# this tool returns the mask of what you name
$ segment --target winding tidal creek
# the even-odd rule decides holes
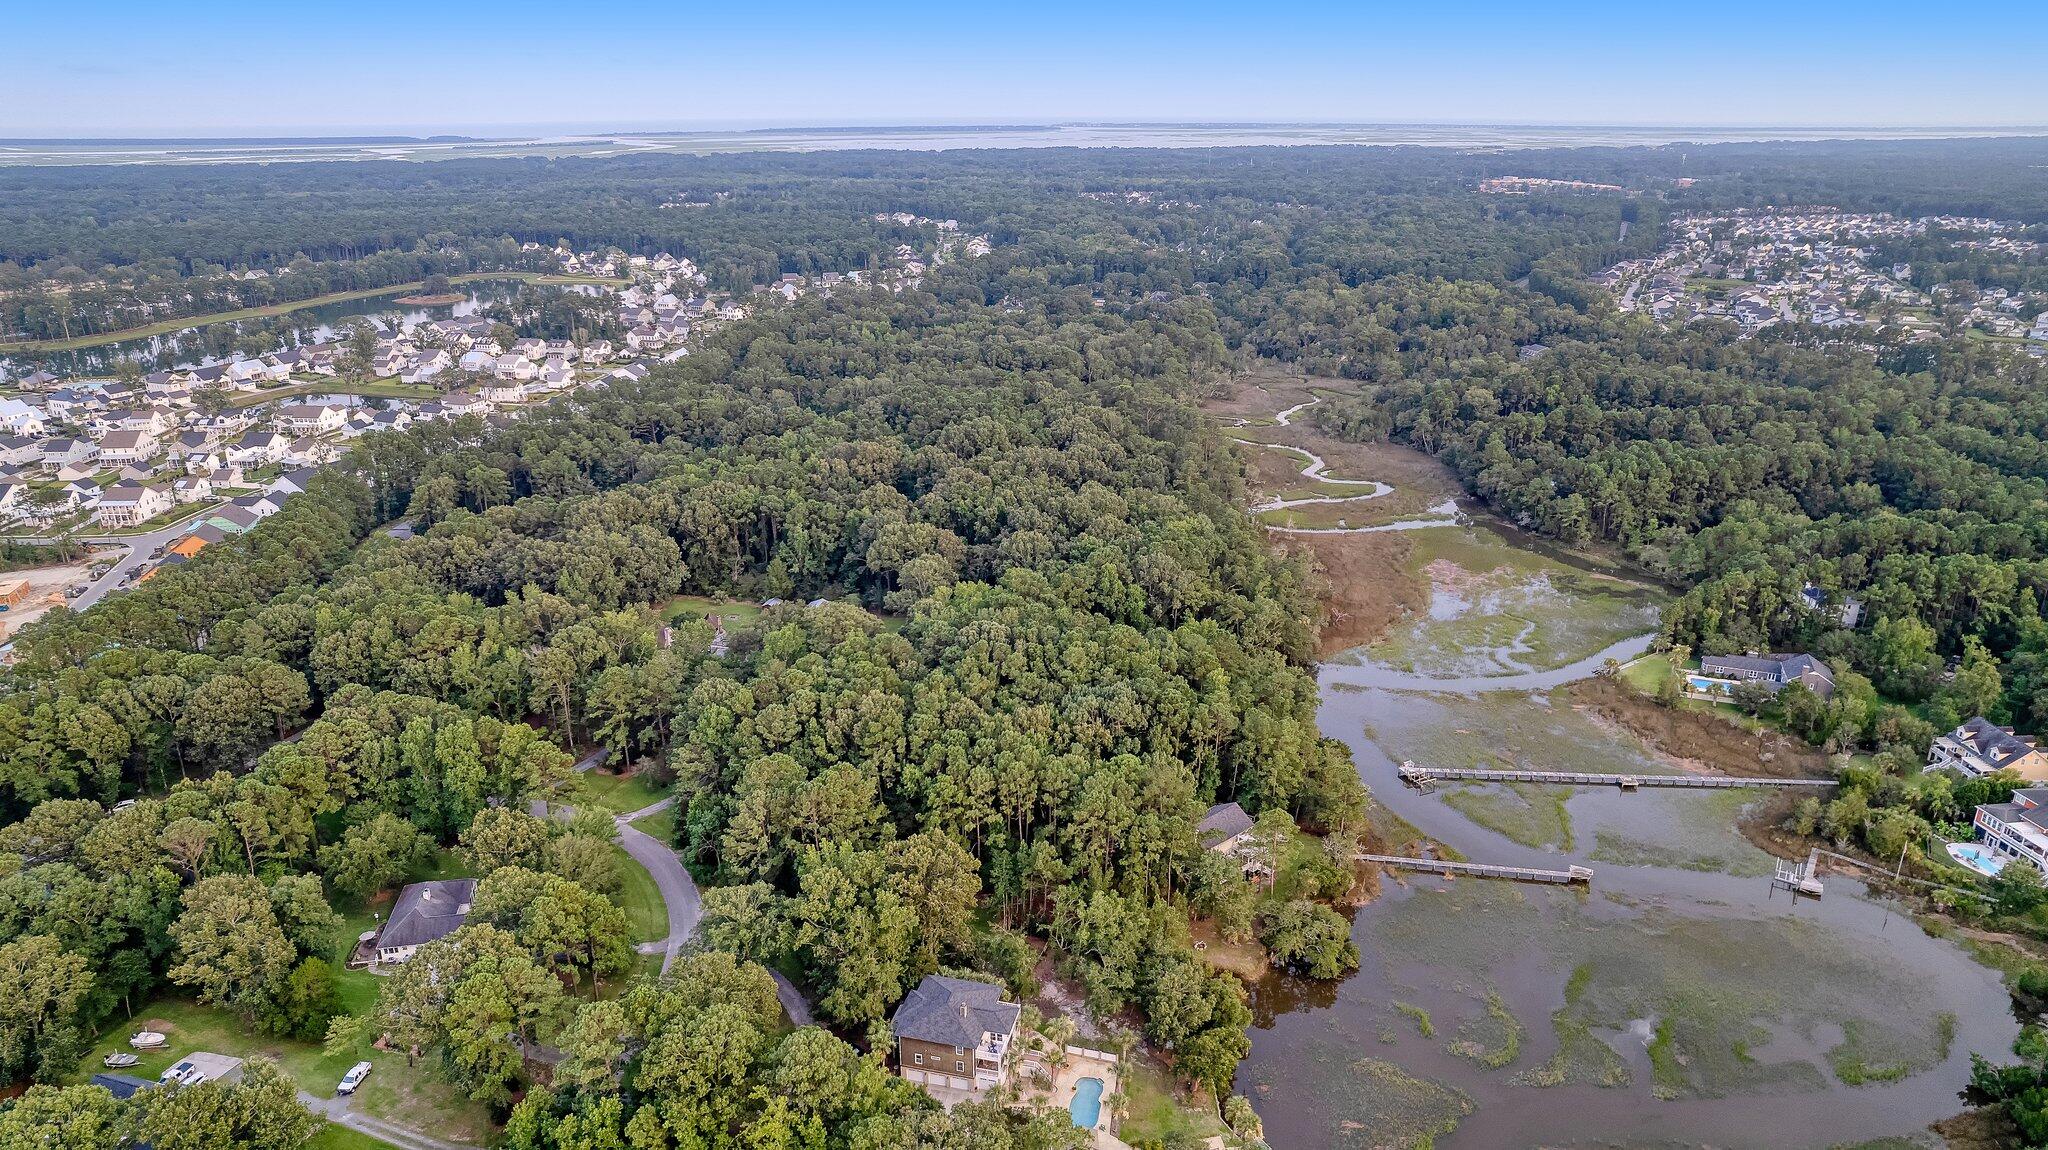
[[[1925,1126],[1959,1112],[1971,1051],[2001,1055],[2018,1032],[1999,976],[1843,874],[1830,874],[1824,899],[1796,899],[1771,884],[1772,860],[1735,831],[1736,819],[1765,793],[1452,784],[1425,795],[1400,784],[1397,762],[1644,774],[1684,769],[1572,704],[1564,685],[1647,649],[1650,636],[1577,625],[1564,616],[1585,610],[1625,624],[1641,602],[1601,605],[1527,552],[1502,564],[1489,554],[1516,548],[1498,535],[1446,526],[1432,546],[1464,573],[1436,567],[1432,607],[1375,644],[1322,667],[1320,728],[1347,745],[1376,800],[1427,836],[1477,862],[1595,869],[1590,890],[1416,874],[1383,876],[1381,897],[1356,913],[1352,933],[1364,959],[1359,973],[1335,986],[1273,976],[1256,985],[1254,1045],[1236,1084],[1258,1104],[1270,1143],[1279,1148],[1803,1147],[1940,1145]],[[1541,582],[1540,594],[1473,588],[1474,576]]]

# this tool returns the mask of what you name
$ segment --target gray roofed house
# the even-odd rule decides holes
[[[2017,858],[2038,869],[2048,869],[2048,804],[2048,788],[2034,787],[2016,790],[2007,803],[1978,805],[1973,812],[1973,824],[1983,842],[2008,861]]]
[[[899,1070],[907,1080],[923,1085],[978,1092],[1000,1084],[1007,1074],[1009,1050],[1021,1010],[1018,1004],[1003,1001],[1000,987],[976,981],[934,975],[926,976],[897,1007],[891,1022],[898,1046]]]
[[[1211,806],[1197,825],[1197,833],[1206,848],[1229,853],[1254,825],[1254,820],[1234,801]]]
[[[2048,755],[2033,736],[2016,734],[2012,728],[2002,727],[1978,715],[1935,739],[1930,748],[1927,761],[1929,768],[1951,768],[1973,777],[2009,770],[2030,781],[2048,781]]]
[[[1802,683],[1823,698],[1831,697],[1835,686],[1831,673],[1823,662],[1807,654],[1772,654],[1768,655],[1710,655],[1701,657],[1701,676],[1730,683],[1751,681],[1762,682],[1779,691],[1794,682]]]
[[[394,904],[389,918],[378,931],[375,943],[378,963],[401,963],[412,957],[418,947],[446,936],[462,926],[469,912],[477,883],[475,879],[453,879],[410,884],[403,888]]]
[[[151,1089],[157,1085],[156,1081],[128,1074],[110,1073],[94,1073],[89,1084],[107,1089],[116,1099],[125,1101],[141,1091]]]

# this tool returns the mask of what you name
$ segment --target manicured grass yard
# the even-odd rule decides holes
[[[674,845],[678,814],[676,805],[672,805],[662,810],[633,821],[631,825],[662,843]]]
[[[653,878],[646,868],[629,856],[623,849],[615,848],[623,880],[616,901],[627,917],[632,940],[636,943],[665,939],[669,933],[666,905]]]
[[[1176,1101],[1171,1084],[1161,1072],[1136,1060],[1123,1063],[1122,1089],[1128,1097],[1127,1112],[1118,1129],[1118,1137],[1127,1144],[1160,1143],[1169,1145],[1198,1144],[1212,1137],[1226,1135],[1228,1130],[1214,1113],[1213,1104],[1205,1097],[1187,1106]]]
[[[580,773],[568,801],[577,806],[587,805],[602,806],[616,813],[629,813],[654,804],[666,796],[666,790],[655,785],[644,774],[614,775],[601,768]]]
[[[358,1105],[368,1114],[412,1128],[430,1131],[453,1140],[481,1143],[492,1131],[487,1109],[464,1099],[424,1063],[408,1070],[402,1053],[375,1051],[367,1045],[331,1057],[319,1043],[266,1037],[254,1032],[236,1015],[178,998],[161,998],[137,1009],[135,1021],[111,1025],[80,1065],[73,1081],[83,1082],[101,1068],[101,1060],[108,1052],[128,1052],[127,1037],[145,1027],[165,1033],[170,1041],[161,1051],[138,1052],[142,1061],[123,1072],[152,1079],[186,1054],[201,1050],[237,1057],[270,1056],[301,1088],[319,1097],[330,1097],[343,1074],[358,1060],[367,1059],[376,1067],[358,1096]]]
[[[1660,654],[1652,654],[1633,661],[1621,670],[1621,680],[1641,693],[1655,698],[1665,682],[1675,677],[1675,672],[1669,659]]]

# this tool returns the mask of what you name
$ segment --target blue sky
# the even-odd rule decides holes
[[[1573,124],[2048,125],[2048,24],[2038,3],[1644,3],[1247,3],[827,4],[795,0],[765,3],[364,0],[349,5],[142,0],[66,3],[6,0],[8,52],[0,66],[0,136],[488,129],[491,125],[605,127],[1033,122],[1083,120],[1561,123]]]

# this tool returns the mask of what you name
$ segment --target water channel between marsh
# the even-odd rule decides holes
[[[1354,916],[1361,971],[1335,986],[1274,976],[1254,987],[1254,1046],[1236,1084],[1260,1109],[1270,1143],[1284,1150],[1330,1147],[1802,1147],[1939,1145],[1925,1126],[1959,1112],[1970,1052],[2004,1053],[2018,1031],[1998,975],[1844,876],[1831,874],[1824,900],[1795,900],[1769,883],[1772,865],[1733,825],[1759,790],[1688,792],[1454,784],[1424,795],[1399,784],[1397,762],[1648,774],[1686,769],[1576,703],[1568,684],[1649,647],[1656,593],[1542,555],[1496,525],[1469,521],[1415,531],[1414,569],[1428,580],[1429,604],[1368,647],[1335,658],[1320,669],[1322,733],[1345,742],[1376,800],[1422,833],[1476,861],[1596,869],[1590,891],[1425,875],[1386,876],[1381,897]]]

